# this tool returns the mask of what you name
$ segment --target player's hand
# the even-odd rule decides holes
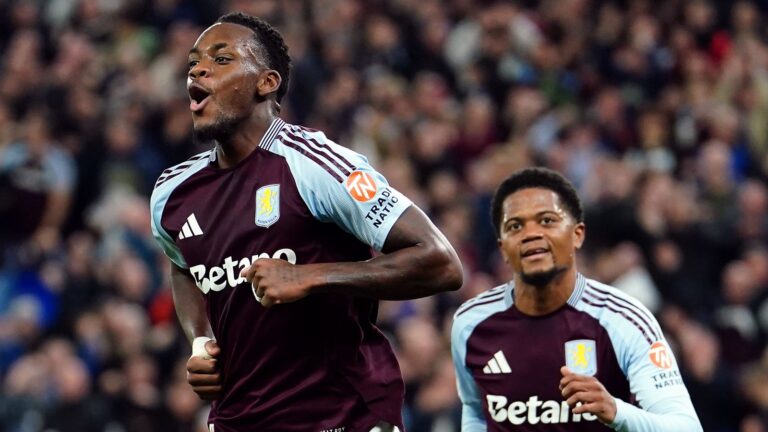
[[[577,414],[590,413],[596,415],[600,421],[606,424],[610,424],[614,421],[617,409],[614,398],[596,378],[590,376],[575,374],[568,367],[563,366],[560,371],[563,376],[559,386],[563,397],[571,408],[573,412]]]
[[[309,294],[312,287],[316,282],[317,276],[311,269],[312,265],[294,265],[284,260],[263,258],[257,260],[248,268],[239,274],[252,284],[256,298],[263,306],[268,307],[277,304],[293,302],[305,297]]]
[[[205,343],[205,348],[210,358],[195,356],[190,357],[187,363],[187,380],[197,395],[204,400],[215,400],[221,395],[222,387],[221,375],[217,365],[217,358],[220,353],[220,348],[213,339]]]

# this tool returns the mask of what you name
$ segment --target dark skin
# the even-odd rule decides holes
[[[254,286],[264,308],[296,301],[314,293],[337,293],[386,300],[413,299],[460,288],[463,278],[461,264],[452,246],[419,208],[412,206],[401,215],[388,234],[381,255],[363,262],[326,263],[298,265],[275,259],[259,259],[241,273]],[[279,72],[264,67],[259,47],[254,47],[252,31],[246,27],[229,23],[218,23],[208,28],[199,38],[190,53],[189,87],[201,86],[210,94],[203,104],[192,102],[194,128],[205,128],[224,118],[239,119],[237,130],[216,142],[218,165],[223,168],[234,166],[254,151],[276,113],[275,94],[281,83]],[[174,299],[179,319],[190,341],[199,336],[213,337],[203,304],[203,296],[187,271],[173,265],[172,276]],[[210,358],[192,356],[187,363],[188,380],[197,394],[204,399],[216,399],[221,393],[221,375],[215,361],[220,349],[213,340],[205,344]]]
[[[525,188],[510,194],[503,202],[498,244],[505,261],[514,269],[515,307],[526,315],[539,316],[553,312],[565,305],[574,288],[577,275],[575,252],[582,246],[585,236],[585,225],[574,218],[562,203],[558,194],[546,188]],[[612,423],[616,415],[616,404],[614,399],[595,377],[575,374],[564,366],[560,370],[562,377],[559,387],[564,398],[575,414],[592,413],[601,421],[608,424]],[[535,280],[535,276],[548,273],[555,275],[542,285],[535,285],[525,281]]]

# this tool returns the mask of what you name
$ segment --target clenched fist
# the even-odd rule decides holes
[[[283,260],[262,258],[257,260],[247,269],[241,271],[240,275],[252,284],[253,290],[257,300],[265,307],[269,307],[275,304],[294,302],[310,294],[312,287],[322,284],[322,276],[315,270],[316,266],[310,265],[293,265]]]
[[[589,413],[594,414],[602,422],[606,424],[610,424],[614,421],[617,409],[615,401],[613,397],[597,379],[591,376],[582,375],[573,373],[569,368],[563,366],[560,371],[563,376],[559,386],[563,397],[571,408],[574,413],[578,414]]]
[[[220,353],[220,349],[215,340],[208,340],[204,346],[207,356],[194,355],[190,357],[187,363],[187,380],[197,395],[204,400],[215,400],[221,395],[222,387],[221,375],[217,365],[217,358]]]

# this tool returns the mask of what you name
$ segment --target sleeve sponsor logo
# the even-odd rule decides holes
[[[672,364],[668,349],[663,342],[657,341],[651,347],[649,353],[649,357],[652,363],[659,368],[664,369],[670,369],[672,366]]]
[[[393,193],[391,189],[385,188],[381,193],[378,199],[371,206],[365,217],[365,219],[372,223],[374,228],[380,228],[386,218],[390,216],[392,210],[399,201],[399,199],[397,195]]]
[[[345,185],[348,192],[357,202],[366,202],[374,198],[377,192],[377,186],[372,176],[367,173],[358,170],[351,173],[347,179]]]
[[[677,386],[681,386],[684,384],[680,372],[674,369],[673,370],[660,372],[652,376],[651,378],[653,381],[655,389],[660,390],[670,387]]]
[[[565,343],[565,358],[567,367],[572,371],[577,374],[592,376],[597,372],[596,351],[596,345],[595,340],[581,339],[569,341]]]

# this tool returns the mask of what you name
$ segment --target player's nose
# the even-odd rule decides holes
[[[541,232],[535,228],[525,228],[523,234],[522,239],[522,243],[526,243],[542,239],[543,237]]]
[[[189,73],[189,77],[193,79],[198,79],[206,76],[210,74],[209,68],[204,65],[202,61],[190,69]]]

